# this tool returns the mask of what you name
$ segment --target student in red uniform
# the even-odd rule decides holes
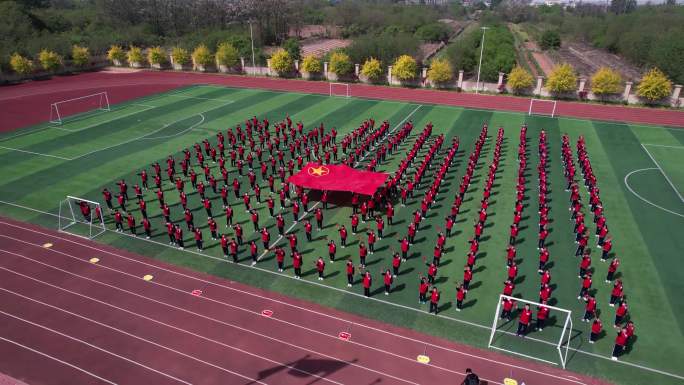
[[[183,231],[180,225],[176,225],[175,228],[174,232],[175,242],[179,249],[183,250],[184,248]]]
[[[217,230],[218,226],[215,220],[211,217],[209,217],[207,221],[212,239],[213,240],[217,240],[219,236]]]
[[[545,267],[548,262],[549,258],[549,253],[548,248],[544,247],[540,249],[539,262],[539,267],[538,271],[541,275],[545,269]]]
[[[277,264],[277,268],[279,272],[283,272],[284,264],[285,252],[280,246],[276,246],[274,250],[275,257]]]
[[[537,312],[537,319],[536,330],[539,331],[543,331],[544,328],[546,324],[546,320],[548,319],[550,311],[545,302],[543,302],[541,306],[538,307]]]
[[[307,241],[310,242],[312,241],[312,226],[309,220],[307,219],[304,224],[305,234]]]
[[[617,270],[619,266],[620,262],[618,258],[619,257],[614,257],[611,262],[608,268],[608,272],[606,277],[605,282],[608,283],[612,281]]]
[[[364,296],[368,298],[369,296],[370,298],[370,290],[372,283],[372,277],[369,271],[366,271],[363,275],[363,282],[362,282],[364,290]]]
[[[237,239],[237,244],[241,246],[243,242],[243,232],[242,227],[238,224],[240,223],[236,223],[233,227],[235,235],[236,241]]]
[[[467,290],[464,285],[465,284],[461,284],[457,286],[456,299],[456,310],[460,312],[462,310],[463,304],[464,299],[465,301]]]
[[[393,282],[393,276],[389,268],[383,274],[383,280],[385,291],[385,295],[389,295],[391,290],[391,285]]]
[[[315,266],[317,270],[318,274],[318,280],[324,280],[324,276],[325,262],[322,257],[319,257],[315,263]]]
[[[224,234],[222,234],[220,238],[220,245],[223,252],[224,258],[227,258],[229,254],[228,247],[228,239],[226,235]]]
[[[607,260],[612,249],[612,238],[608,237],[603,243],[601,247],[602,251],[601,261],[604,262]]]
[[[621,328],[616,337],[613,352],[611,358],[612,360],[617,361],[619,357],[623,352],[628,340],[628,333],[626,328]]]
[[[346,247],[346,241],[348,234],[346,229],[344,225],[341,225],[338,230],[340,238],[341,247],[344,248]]]
[[[348,280],[347,287],[352,287],[354,274],[355,274],[355,267],[352,260],[348,259],[346,266],[347,282]]]
[[[525,304],[519,315],[519,320],[516,335],[523,338],[526,334],[530,323],[532,318],[532,312],[529,304]]]
[[[425,277],[421,277],[419,284],[419,304],[425,304],[427,301],[427,293],[429,289],[429,285]]]
[[[367,267],[366,266],[366,258],[368,253],[368,249],[365,246],[364,242],[360,241],[359,244],[359,250],[360,266],[363,268]]]
[[[603,330],[603,328],[601,320],[597,317],[596,317],[593,322],[591,326],[591,331],[589,341],[590,344],[594,344],[598,339]]]
[[[504,298],[502,302],[502,313],[501,311],[500,319],[506,319],[509,321],[511,320],[512,310],[515,306],[516,302],[513,300],[508,298]]]
[[[136,236],[136,223],[135,219],[132,214],[133,213],[128,213],[127,219],[127,223],[130,231],[133,236]]]
[[[473,277],[473,272],[471,267],[467,265],[464,268],[463,280],[463,284],[462,285],[467,294],[468,289],[469,291],[469,286],[471,281]]]
[[[428,265],[428,273],[427,271],[428,279],[428,283],[433,284],[435,283],[436,275],[438,271],[438,269],[435,263],[434,262],[426,265]]]
[[[316,208],[314,214],[317,224],[317,230],[319,231],[323,229],[323,211],[320,209],[322,208]]]
[[[614,307],[616,302],[623,297],[623,287],[622,282],[620,279],[616,280],[613,287],[611,291],[611,295],[610,299],[609,306]]]
[[[624,319],[627,315],[628,311],[627,301],[625,297],[623,297],[618,306],[616,310],[615,321],[614,325],[616,329],[617,328],[620,327]]]
[[[392,259],[392,264],[393,276],[395,277],[399,275],[399,271],[401,264],[402,260],[399,254],[400,253],[394,252]]]
[[[255,266],[257,264],[258,252],[258,248],[255,240],[249,241],[250,253],[252,259],[251,266]]]
[[[203,240],[202,233],[200,229],[201,228],[195,228],[194,233],[194,237],[196,244],[197,250],[201,252],[203,251]]]
[[[112,195],[110,191],[106,188],[104,188],[102,192],[104,199],[108,208],[109,212],[112,212],[113,208],[112,203]]]
[[[334,263],[335,259],[336,251],[336,245],[333,239],[328,242],[328,249],[329,253],[330,263]]]
[[[233,239],[231,239],[229,243],[229,252],[232,258],[233,263],[237,263],[238,261],[238,256],[239,246],[237,242]]]
[[[592,285],[592,276],[591,272],[587,272],[583,278],[580,291],[577,298],[578,300],[586,297]]]
[[[580,262],[578,278],[580,278],[584,277],[587,273],[591,265],[591,258],[589,254],[587,253],[588,254],[584,254]]]
[[[302,255],[298,252],[294,251],[292,256],[293,260],[293,266],[295,274],[295,278],[297,279],[301,279],[301,267],[303,263]]]
[[[439,305],[440,293],[435,285],[434,287],[433,285],[430,295],[430,302],[429,313],[435,312],[434,313],[436,316],[439,310]]]
[[[582,320],[584,322],[589,322],[592,318],[596,316],[597,304],[596,299],[592,296],[588,295],[585,300],[586,303],[585,308],[585,312],[584,316]]]

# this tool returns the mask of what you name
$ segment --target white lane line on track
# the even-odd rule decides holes
[[[118,254],[66,238],[1,221],[1,224],[52,237],[105,253],[127,259],[175,274],[183,276],[209,284],[236,291],[241,290],[168,269],[162,267],[126,257]],[[596,358],[602,359],[614,363],[633,367],[674,378],[684,380],[684,375],[676,374],[647,366],[623,360],[613,362],[609,357],[569,346],[570,350]],[[254,269],[280,277],[285,278],[358,297],[365,298],[362,294],[351,292],[314,281],[302,280],[297,280],[292,276],[255,266],[251,267],[243,264],[235,264],[243,268]],[[484,325],[439,314],[437,317],[491,331],[491,325]],[[426,314],[423,310],[371,297],[370,300],[419,313]],[[60,217],[56,214],[6,201],[0,200],[0,203],[56,217]],[[108,228],[107,231],[164,247],[177,249],[164,243],[132,236],[128,234],[118,233]],[[300,310],[311,312],[315,311],[286,302],[267,297],[263,297],[253,293],[243,292],[246,294],[259,297],[288,306],[300,308]],[[548,373],[494,360],[490,360],[495,363],[523,370],[549,375]],[[187,249],[185,252],[195,255],[228,263],[225,259],[207,255]],[[324,316],[370,328],[370,326],[337,317],[319,313]],[[444,346],[429,344],[429,346],[466,355],[470,355]],[[553,346],[557,344],[534,338],[528,336],[529,340]],[[412,338],[378,329],[380,332],[392,334],[400,338],[412,340]],[[483,357],[472,355],[475,358],[489,360]],[[416,341],[424,344],[424,341]]]
[[[435,345],[427,344],[430,346],[439,348],[454,353],[509,367],[547,376],[554,378],[582,384],[582,382],[568,380],[564,377],[559,376],[516,365],[509,364],[468,353],[461,352],[456,350]],[[371,330],[406,339],[424,346],[426,342],[406,337],[351,321],[321,313],[287,303],[256,295],[253,295],[259,298],[273,301],[313,313],[367,328]],[[221,301],[204,296],[200,298],[225,306],[251,313],[261,317],[260,313]],[[337,337],[293,323],[273,317],[273,319],[291,326],[301,328],[308,331],[313,332],[336,339]],[[138,279],[138,277],[126,272],[102,265],[96,265],[99,267],[118,272],[118,273]],[[150,282],[156,285],[170,289],[187,295],[187,292],[158,282]],[[39,245],[4,235],[0,235],[2,237],[15,240],[15,241],[34,246],[39,248]],[[69,257],[85,263],[86,261],[55,249],[49,250]],[[36,263],[43,264],[49,267],[62,271],[64,270],[40,262],[27,257],[21,258],[29,259]],[[434,367],[459,374],[463,374],[449,369],[439,367],[432,365]],[[395,354],[376,348],[371,348],[377,351],[393,355]],[[230,288],[241,293],[248,294],[250,293]],[[410,356],[409,361],[415,362],[415,358]],[[96,282],[99,282],[83,276],[82,278]],[[127,292],[129,294],[139,296],[138,294]],[[77,274],[68,272],[66,273],[78,276]],[[157,302],[158,301],[145,297],[144,298]],[[112,286],[104,283],[100,283],[107,286]],[[368,347],[362,344],[357,344],[361,346]],[[16,253],[5,251],[11,254]],[[124,290],[115,287],[113,287],[119,290]],[[120,258],[127,259],[125,256]],[[405,359],[407,357],[400,357]],[[0,221],[0,224],[4,223]],[[222,285],[217,285],[223,287]]]
[[[258,358],[303,374],[309,376],[315,377],[321,380],[340,385],[343,385],[336,381],[328,379],[313,373],[286,364],[227,344],[160,321],[150,317],[131,311],[101,300],[79,293],[21,273],[1,266],[0,269],[22,277],[65,292],[79,297],[87,299],[126,313],[187,334],[201,339],[239,352],[253,357]],[[72,273],[62,269],[46,264],[40,262],[27,257],[21,256],[35,263],[39,263],[46,266],[80,278],[88,280],[111,288],[115,287],[87,277]],[[144,296],[138,295],[138,297],[165,305],[178,310],[183,309],[159,301],[153,300]],[[6,289],[0,288],[11,293],[42,304],[41,302]],[[0,249],[0,251],[18,256],[20,255]],[[132,295],[132,292],[123,290],[127,294]],[[60,311],[65,309],[58,308]],[[188,312],[192,314],[196,313]]]
[[[77,370],[101,381],[109,384],[116,385],[116,383],[95,374],[80,367],[70,363],[48,354],[38,350],[22,344],[13,340],[0,336],[0,340],[1,340],[19,347],[34,353],[50,359]]]
[[[0,249],[0,252],[7,253],[76,277],[132,295],[180,311],[249,333],[327,358],[397,380],[411,384],[417,384],[413,382],[379,371],[306,348],[236,325],[185,309],[133,292],[87,277],[74,273],[8,250]],[[130,314],[189,334],[194,336],[241,352],[291,369],[332,383],[339,384],[339,382],[325,378],[309,372],[292,367],[280,362],[227,345],[219,341],[214,340],[136,313],[106,302],[75,292],[0,266],[0,270],[4,270],[12,273],[78,296],[83,297]],[[140,278],[131,274],[101,265],[95,265],[136,279]],[[149,282],[182,294],[189,294],[185,291],[155,282]],[[261,313],[242,308],[234,305],[229,306],[261,317]],[[59,253],[82,262],[82,259],[57,251]],[[308,331],[317,332],[313,329],[301,328]],[[296,324],[287,323],[291,326],[297,326]],[[195,298],[206,299],[204,296]],[[219,301],[209,300],[213,302]]]
[[[208,362],[157,343],[136,335],[78,314],[59,307],[32,298],[10,290],[0,287],[0,290],[46,307],[63,312],[70,315],[112,330],[169,351],[220,370],[253,382],[266,385],[266,383],[260,381],[230,370]],[[139,363],[135,361],[108,351],[58,331],[4,311],[0,310],[0,313],[19,320],[55,333],[77,341],[82,342],[97,349],[119,357],[148,369],[185,384],[192,385],[190,383]],[[0,268],[4,270],[10,269]]]
[[[80,343],[90,347],[108,354],[156,373],[168,378],[184,384],[191,385],[191,383],[185,381],[158,370],[145,365],[136,361],[120,355],[85,341],[50,328],[45,326],[1,310],[0,313],[6,316],[48,331],[66,338]],[[0,288],[3,292],[8,290]]]

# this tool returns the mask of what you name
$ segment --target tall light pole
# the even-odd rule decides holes
[[[254,46],[253,31],[252,26],[253,20],[249,20],[248,22],[250,27],[250,35],[251,43],[252,61],[252,65],[254,69],[255,67],[255,61]]]
[[[481,44],[481,52],[479,61],[477,78],[476,93],[479,93],[480,83],[480,74],[483,55],[484,44],[485,34],[486,30],[490,28],[488,27],[480,27],[483,31],[482,39]]]

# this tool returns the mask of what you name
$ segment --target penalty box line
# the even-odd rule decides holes
[[[684,203],[684,198],[664,171],[660,165],[653,156],[648,150],[646,146],[652,146],[669,148],[673,148],[684,149],[684,146],[669,146],[661,145],[641,144],[641,146],[646,153],[659,170],[676,194],[682,203]]]

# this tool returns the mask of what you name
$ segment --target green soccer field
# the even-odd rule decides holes
[[[392,129],[409,118],[416,126],[395,154],[378,168],[392,174],[426,123],[434,123],[433,135],[444,134],[447,138],[434,164],[440,164],[454,135],[461,143],[454,167],[450,168],[435,206],[430,211],[390,296],[384,296],[380,271],[390,267],[392,250],[399,248],[396,237],[404,235],[413,211],[419,208],[423,189],[404,208],[397,204],[394,225],[388,226],[367,263],[374,276],[373,299],[364,300],[360,283],[347,289],[343,261],[326,265],[326,280],[319,282],[312,262],[320,255],[327,259],[327,238],[339,240],[335,224],[349,224],[350,207],[330,207],[325,213],[325,228],[306,243],[301,222],[294,226],[304,253],[304,278],[294,281],[289,257],[283,274],[277,272],[274,257],[267,253],[256,267],[249,267],[249,254],[243,246],[239,266],[225,261],[218,243],[210,240],[205,212],[196,193],[187,194],[196,219],[204,231],[206,250],[200,254],[191,246],[182,251],[169,246],[154,192],[145,193],[155,234],[150,241],[109,231],[96,240],[168,262],[451,339],[486,348],[494,312],[506,273],[505,253],[514,206],[519,130],[522,123],[528,123],[528,189],[518,247],[520,270],[515,295],[534,301],[538,300],[537,195],[538,134],[542,128],[548,133],[550,157],[551,223],[550,247],[555,305],[572,311],[573,327],[568,369],[625,384],[647,383],[672,384],[684,381],[680,363],[684,358],[681,312],[684,307],[684,276],[678,266],[679,251],[684,249],[684,131],[663,127],[634,125],[419,104],[208,86],[192,86],[116,105],[108,112],[93,112],[67,118],[62,125],[45,124],[0,135],[0,215],[56,228],[59,201],[70,195],[102,202],[101,188],[119,191],[114,182],[123,178],[131,185],[139,182],[138,172],[158,160],[165,168],[164,158],[205,139],[216,142],[215,134],[255,116],[277,122],[289,115],[307,128],[323,122],[326,128],[336,126],[339,139],[366,119],[388,120]],[[636,341],[618,363],[609,361],[615,335],[612,325],[615,309],[608,306],[611,285],[604,283],[607,267],[594,252],[594,288],[607,334],[594,345],[588,344],[589,324],[580,322],[584,303],[576,299],[580,286],[573,231],[560,159],[560,136],[568,132],[573,143],[583,134],[598,182],[616,254],[621,258],[620,275],[623,280],[632,319],[636,324]],[[484,122],[489,124],[489,137],[455,226],[455,235],[448,239],[437,282],[442,294],[440,317],[427,314],[427,306],[417,304],[418,275],[427,271],[422,256],[431,258],[438,227],[442,227],[465,170],[467,157]],[[455,283],[460,281],[489,163],[492,159],[497,127],[505,127],[503,149],[475,274],[463,312],[455,309]],[[556,325],[524,342],[503,335],[495,341],[501,347],[550,361],[559,360],[555,345],[562,325]],[[230,200],[249,240],[259,240],[239,199],[235,199],[231,190]],[[183,222],[176,188],[165,180],[166,199],[172,207],[172,219]],[[358,240],[351,235],[346,249],[338,248],[337,259],[358,261]],[[277,240],[275,224],[264,204],[258,205],[261,222]],[[208,190],[216,212],[220,212],[220,197]],[[258,175],[263,197],[268,196],[268,186]],[[290,211],[285,209],[286,229],[292,224]],[[219,215],[220,231],[227,231],[223,215]],[[429,170],[423,188],[433,181]],[[107,226],[113,230],[112,217],[107,217]],[[417,159],[422,160],[427,144]],[[242,189],[249,187],[245,176]],[[186,232],[187,245],[192,235]]]

